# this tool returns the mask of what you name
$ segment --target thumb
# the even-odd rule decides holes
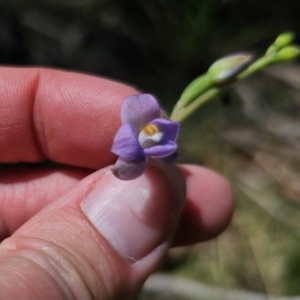
[[[130,299],[139,289],[148,276],[159,263],[167,249],[176,227],[185,194],[185,186],[178,170],[174,168],[168,175],[155,167],[148,167],[145,173],[138,179],[131,181],[121,181],[115,178],[108,169],[104,169],[89,176],[37,214],[0,245],[0,299]]]

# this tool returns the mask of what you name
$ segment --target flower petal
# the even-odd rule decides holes
[[[154,119],[159,118],[160,114],[160,109],[157,100],[150,94],[137,94],[139,95],[128,96],[123,102],[121,110],[121,119],[123,124],[131,124],[140,131],[143,127],[149,123]]]
[[[124,124],[126,125],[121,126],[116,135],[114,139],[111,151],[112,152],[117,155],[126,160],[133,161],[140,161],[145,159],[145,155],[143,150],[140,145],[138,140],[136,130],[133,126],[129,124]]]
[[[151,121],[151,124],[155,124],[159,129],[159,130],[163,135],[161,140],[159,143],[160,145],[165,144],[166,144],[170,141],[176,142],[178,136],[179,130],[179,123],[175,122],[165,119],[160,118]]]
[[[166,157],[173,154],[177,149],[177,145],[175,142],[171,141],[169,141],[169,142],[163,145],[156,145],[149,148],[144,149],[144,152],[145,154],[155,158],[161,158]]]
[[[142,175],[145,169],[147,164],[147,160],[145,156],[144,160],[138,161],[127,161],[120,158],[117,161],[111,170],[116,177],[122,180],[131,180],[137,178]]]

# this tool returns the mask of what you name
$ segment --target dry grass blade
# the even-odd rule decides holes
[[[167,299],[196,300],[300,300],[300,297],[274,297],[258,293],[247,291],[230,290],[205,284],[192,280],[182,278],[175,276],[157,273],[151,276],[150,277],[145,284],[143,290],[144,293],[150,293],[156,297],[151,299]],[[152,298],[143,298],[147,300]]]

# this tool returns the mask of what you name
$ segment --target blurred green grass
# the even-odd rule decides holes
[[[260,1],[174,0],[131,0],[127,1],[119,0],[40,0],[0,1],[0,64],[30,66],[34,65],[67,69],[103,76],[128,83],[143,91],[157,94],[165,110],[170,111],[186,85],[202,73],[218,58],[237,51],[251,51],[255,54],[261,54],[278,34],[287,30],[300,31],[299,14],[300,2],[289,0],[284,2],[271,0]],[[272,68],[228,89],[224,98],[215,100],[209,103],[183,124],[179,143],[182,162],[201,164],[216,170],[229,178],[236,192],[237,206],[232,223],[225,233],[215,240],[186,248],[171,250],[163,270],[168,273],[231,289],[235,288],[256,291],[273,295],[300,295],[300,233],[299,229],[300,173],[299,138],[300,73],[299,66],[295,63],[278,68]]]

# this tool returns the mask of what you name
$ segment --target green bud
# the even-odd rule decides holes
[[[290,32],[286,32],[279,35],[275,41],[275,45],[281,48],[285,47],[289,45],[293,42],[295,37],[294,33]]]
[[[272,64],[280,62],[284,62],[291,61],[297,58],[300,54],[300,48],[297,46],[292,45],[290,46],[285,47],[275,54],[271,61]]]
[[[237,54],[222,58],[215,62],[209,69],[207,73],[208,74],[210,75],[212,80],[214,84],[219,85],[225,84],[229,81],[233,79],[242,72],[249,66],[253,59],[252,55],[248,54]]]
[[[184,107],[188,104],[190,103],[200,95],[207,91],[207,90],[213,86],[210,76],[206,74],[197,78],[190,83],[183,92],[178,102],[178,108]]]
[[[290,32],[286,32],[279,35],[275,41],[268,49],[266,52],[266,55],[270,55],[274,54],[283,48],[289,45],[294,41],[295,37],[294,33]]]

